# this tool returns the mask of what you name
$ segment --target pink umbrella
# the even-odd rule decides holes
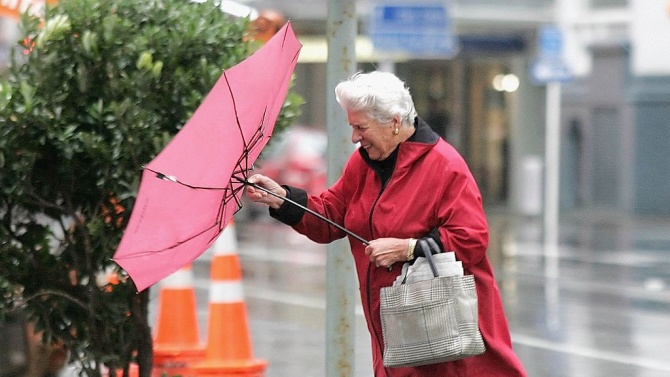
[[[250,168],[268,142],[285,99],[301,46],[289,22],[279,32],[254,54],[235,66],[225,71],[190,119],[173,139],[144,169],[138,195],[127,227],[113,259],[130,275],[139,292],[196,259],[211,245],[241,206],[240,197]]]

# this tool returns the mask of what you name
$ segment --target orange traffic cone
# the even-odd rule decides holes
[[[203,359],[204,355],[204,348],[200,342],[195,291],[193,287],[192,265],[187,265],[161,281],[160,287],[158,315],[154,343],[154,374],[160,375],[165,372],[183,374],[183,369],[194,363]]]
[[[241,280],[242,276],[237,251],[237,241],[233,222],[231,221],[222,234],[213,245],[213,255],[211,269],[211,281],[209,303],[208,336],[204,361],[193,366],[197,375],[202,376],[214,375],[222,377],[229,376],[263,377],[267,364],[266,360],[254,359],[253,355]]]

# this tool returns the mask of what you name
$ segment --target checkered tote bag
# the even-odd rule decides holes
[[[457,360],[481,354],[486,350],[478,325],[477,297],[473,275],[458,276],[440,276],[430,252],[425,252],[427,261],[422,267],[430,268],[432,273],[429,279],[412,282],[405,281],[401,284],[381,289],[381,316],[384,344],[383,363],[388,367],[416,366]],[[429,238],[430,244],[424,240],[420,240],[423,250],[440,249],[433,240]]]

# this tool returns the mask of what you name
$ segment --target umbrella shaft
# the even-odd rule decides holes
[[[249,185],[253,187],[263,191],[273,196],[286,201],[300,208],[313,215],[335,227],[343,231],[349,235],[363,243],[364,245],[368,245],[369,241],[329,219],[322,215],[310,209],[305,206],[290,199],[277,194],[263,187],[256,184],[245,181],[244,184]]]

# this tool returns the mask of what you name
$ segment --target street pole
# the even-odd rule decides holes
[[[544,239],[546,250],[547,257],[557,257],[558,253],[559,206],[560,168],[560,117],[561,95],[561,84],[557,81],[549,81],[546,87],[546,119],[545,142],[545,198],[544,221]]]
[[[356,0],[328,0],[327,34],[328,46],[326,98],[328,145],[327,151],[328,173],[328,184],[333,184],[341,175],[347,160],[354,148],[351,139],[346,115],[335,99],[334,89],[337,84],[355,73],[357,67],[355,45],[357,34]],[[356,291],[354,263],[348,243],[345,238],[331,243],[327,247],[326,286],[327,293],[326,302],[326,377],[349,377],[354,375],[355,355],[355,315]]]

